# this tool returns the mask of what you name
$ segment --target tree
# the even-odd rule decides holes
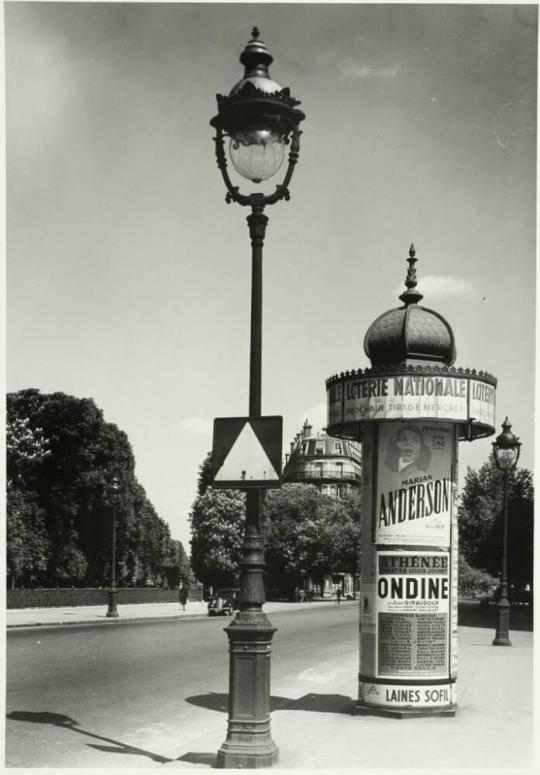
[[[194,502],[190,516],[191,534],[191,566],[196,576],[203,584],[218,587],[232,586],[237,582],[240,556],[245,520],[245,496],[236,490],[219,490],[209,487]]]
[[[16,586],[17,581],[25,586],[31,586],[38,581],[46,570],[49,552],[49,543],[45,525],[45,513],[36,502],[34,493],[27,494],[20,489],[9,487],[7,497],[7,529],[6,560],[12,588]]]
[[[474,567],[498,576],[501,570],[504,475],[496,466],[491,457],[478,471],[468,468],[458,510],[460,546],[466,561]],[[518,468],[508,473],[508,570],[510,583],[518,590],[533,582],[533,529],[534,491],[532,473],[526,469]]]
[[[212,484],[212,453],[210,450],[207,454],[204,460],[199,467],[197,490],[199,496],[202,496]]]
[[[268,587],[277,589],[280,593],[290,595],[306,574],[319,578],[328,573],[343,572],[357,574],[358,568],[360,533],[360,502],[358,497],[351,496],[342,502],[321,493],[312,485],[298,484],[285,484],[282,488],[269,493],[265,499],[264,516],[264,528],[266,544],[266,559],[268,575]]]
[[[168,526],[160,519],[135,476],[135,460],[128,438],[117,426],[104,420],[102,412],[91,399],[81,399],[61,393],[43,394],[34,388],[7,395],[7,455],[8,567],[13,579],[19,577],[21,583],[48,585],[108,585],[110,578],[113,503],[110,496],[110,484],[113,474],[120,479],[122,488],[116,508],[116,539],[119,584],[144,583],[148,578],[166,585],[180,574],[181,554],[174,548]]]
[[[188,558],[181,542],[176,540],[171,539],[165,552],[162,568],[162,573],[165,577],[169,588],[177,588],[181,581],[183,585],[189,586],[191,575],[191,570]]]
[[[6,449],[7,453],[6,468],[7,479],[6,498],[7,527],[6,544],[7,568],[13,588],[18,580],[25,585],[33,584],[46,569],[49,552],[49,543],[45,526],[45,511],[40,507],[37,486],[40,467],[50,451],[47,439],[42,428],[25,413],[8,412],[6,427]]]

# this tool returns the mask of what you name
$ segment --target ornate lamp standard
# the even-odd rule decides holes
[[[120,495],[121,485],[118,477],[114,476],[111,481],[110,488],[110,499],[112,506],[112,546],[111,569],[111,578],[110,589],[108,595],[108,610],[106,614],[107,617],[118,618],[117,604],[116,599],[117,592],[116,585],[116,525],[117,507]]]
[[[509,627],[510,605],[508,598],[507,559],[508,506],[508,478],[509,472],[515,469],[519,457],[521,444],[518,439],[511,431],[511,426],[507,417],[502,425],[503,431],[492,444],[494,457],[497,467],[503,471],[504,479],[503,534],[502,567],[500,593],[497,609],[497,618],[496,635],[492,645],[511,646],[512,644],[509,638]]]
[[[264,213],[265,207],[290,198],[288,187],[299,155],[300,123],[306,116],[295,107],[300,103],[291,96],[288,88],[282,88],[270,78],[268,70],[273,58],[254,27],[251,39],[239,58],[246,72],[227,96],[217,95],[218,113],[209,123],[216,129],[215,146],[216,159],[227,190],[225,200],[252,208],[247,218],[252,249],[249,418],[261,417],[262,296],[262,251],[268,218]],[[227,738],[218,752],[217,766],[223,768],[245,768],[268,767],[277,761],[279,752],[270,732],[270,657],[272,636],[275,631],[262,609],[265,598],[263,581],[264,550],[261,532],[261,489],[246,491],[246,529],[241,563],[239,611],[226,631],[229,639],[230,663],[229,690],[229,714]],[[225,148],[226,137],[232,166],[240,176],[258,184],[273,177],[282,166],[288,145],[288,165],[282,181],[272,194],[256,193],[242,194],[229,178]]]

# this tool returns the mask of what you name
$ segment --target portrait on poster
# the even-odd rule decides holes
[[[452,477],[453,443],[453,430],[450,424],[406,421],[383,423],[379,429],[377,473],[377,486],[374,519],[375,543],[385,544],[433,546],[449,546],[453,494]]]

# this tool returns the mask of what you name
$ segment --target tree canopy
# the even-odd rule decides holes
[[[504,473],[497,468],[492,457],[477,471],[468,467],[458,510],[460,549],[470,565],[495,576],[500,575],[502,560],[502,537]],[[518,468],[508,473],[508,571],[510,583],[518,590],[533,582],[533,530],[534,490],[532,474],[528,469]]]
[[[206,585],[218,587],[233,586],[237,582],[245,519],[245,495],[235,490],[219,490],[207,487],[194,503],[190,516],[191,532],[191,565],[197,578]]]
[[[266,494],[264,510],[264,526],[268,583],[282,593],[289,594],[306,574],[315,579],[331,573],[349,573],[357,575],[359,568],[360,522],[361,505],[359,495],[352,495],[340,500],[321,493],[312,485],[290,483]]]
[[[176,585],[182,575],[189,579],[189,568],[183,547],[171,539],[169,527],[158,516],[135,475],[135,461],[127,436],[115,425],[104,420],[102,412],[91,399],[81,399],[61,393],[43,394],[33,388],[7,395],[7,560],[12,582],[28,586],[87,586],[107,585],[110,577],[112,510],[110,487],[112,476],[116,475],[122,484],[117,510],[117,580],[122,585],[143,584],[149,579],[158,584]]]

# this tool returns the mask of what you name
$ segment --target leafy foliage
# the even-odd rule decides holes
[[[503,509],[504,497],[504,473],[498,469],[492,457],[478,471],[468,468],[458,511],[460,548],[469,565],[497,576],[500,574],[502,559]],[[534,489],[531,471],[519,468],[508,473],[508,564],[509,580],[518,590],[533,582],[533,533]]]
[[[8,568],[13,581],[26,586],[85,585],[108,585],[111,571],[112,511],[116,507],[117,535],[117,579],[120,584],[143,584],[149,579],[156,583],[176,585],[181,577],[189,577],[185,555],[171,538],[168,526],[159,518],[135,476],[135,461],[127,436],[113,424],[105,422],[102,412],[91,399],[81,399],[61,393],[42,394],[34,388],[7,395],[7,546]],[[110,495],[110,483],[114,474],[120,479],[122,487],[118,503],[113,505]]]
[[[313,577],[321,577],[328,573],[358,573],[360,534],[361,499],[359,495],[350,495],[340,500],[322,494],[313,485],[297,484],[286,484],[279,489],[271,490],[265,495],[262,524],[265,542],[267,587],[290,594],[303,575],[309,574]],[[242,542],[245,526],[245,496],[237,490],[218,490],[211,487],[211,452],[199,467],[198,494],[191,511],[191,563],[194,573],[205,584],[217,587],[237,584]]]
[[[190,517],[191,531],[191,565],[196,576],[204,584],[218,587],[223,586],[230,586],[236,582],[238,575],[238,570],[245,519],[245,496],[236,490],[215,490],[209,487],[194,502]]]
[[[475,599],[481,596],[487,596],[496,587],[497,583],[495,577],[483,571],[473,567],[468,562],[460,552],[459,557],[459,563],[458,578],[459,596],[464,598]]]
[[[199,467],[197,490],[199,496],[203,495],[212,483],[212,453],[210,450],[207,454],[204,460]]]
[[[358,573],[360,534],[360,500],[358,496],[351,496],[341,501],[320,493],[313,485],[297,484],[285,484],[282,488],[271,492],[265,499],[264,520],[266,547],[266,557],[269,585],[289,594],[300,581],[303,575],[308,574],[315,578],[331,573],[346,572],[354,574]]]

